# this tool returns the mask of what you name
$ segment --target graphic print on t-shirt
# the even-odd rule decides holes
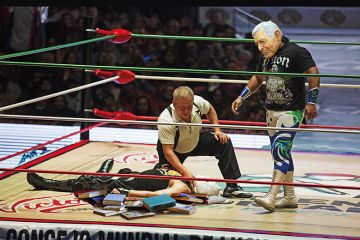
[[[285,105],[289,103],[292,99],[293,95],[289,89],[285,87],[285,81],[290,78],[286,76],[278,76],[272,75],[267,77],[266,92],[267,90],[267,100],[268,104],[274,104]],[[281,59],[281,57],[279,58],[275,57],[270,71],[275,73],[279,72],[279,71],[276,59]],[[283,66],[280,67],[286,68],[287,65]]]

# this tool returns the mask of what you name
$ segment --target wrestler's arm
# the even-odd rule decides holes
[[[305,115],[308,121],[309,120],[314,119],[317,115],[316,103],[317,95],[319,91],[320,81],[320,77],[316,76],[313,76],[308,78],[309,84],[309,90],[313,90],[312,89],[317,91],[316,96],[316,97],[313,101],[315,100],[314,104],[310,102],[310,98],[309,100],[305,107]],[[317,67],[315,66],[313,66],[304,72],[304,73],[309,74],[319,74],[319,71]]]
[[[253,75],[250,79],[246,86],[242,91],[238,97],[234,100],[231,106],[231,110],[233,114],[237,115],[239,114],[238,109],[242,104],[244,100],[259,89],[265,79],[265,76],[257,75]]]
[[[265,79],[265,76],[261,75],[253,75],[250,79],[246,86],[250,89],[251,93],[253,93],[257,91],[262,84]]]

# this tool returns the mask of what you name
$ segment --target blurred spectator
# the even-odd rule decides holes
[[[254,105],[248,109],[248,116],[246,120],[246,121],[255,122],[264,122],[266,121],[265,117],[266,111],[264,107],[259,105]],[[250,129],[246,129],[244,132],[247,134],[258,134],[265,135],[267,134],[266,131],[262,131]]]
[[[223,9],[217,8],[210,8],[206,14],[206,17],[209,21],[209,23],[205,25],[204,30],[204,35],[210,37],[215,36],[215,32],[218,31],[224,32],[226,29],[232,27],[225,22],[229,18],[228,13],[226,13]]]
[[[168,105],[172,103],[173,93],[173,92],[175,89],[174,85],[172,83],[168,82],[164,82],[163,87],[157,91],[159,91],[158,97],[157,95],[158,103],[158,109],[165,109]]]
[[[83,33],[83,21],[85,16],[92,16],[94,21],[94,27],[111,30],[117,28],[122,28],[140,34],[205,36],[223,37],[232,38],[236,37],[236,29],[226,23],[228,17],[228,13],[218,8],[211,8],[207,14],[209,22],[204,28],[197,20],[183,13],[170,15],[156,9],[146,9],[135,7],[116,9],[112,7],[105,7],[81,6],[73,8],[50,6],[48,10],[48,17],[46,21],[46,8],[42,9],[42,17],[45,28],[46,46],[48,47],[69,42],[81,41]],[[136,38],[122,44],[114,44],[108,41],[104,41],[93,43],[92,63],[98,65],[161,68],[186,68],[210,70],[214,69],[239,71],[246,70],[254,71],[258,61],[259,53],[254,44],[247,43],[237,44],[221,42],[180,41],[170,39]],[[207,83],[178,81],[172,82],[139,80],[126,85],[108,84],[92,88],[93,95],[91,107],[112,111],[127,110],[142,115],[158,115],[158,106],[162,109],[171,104],[173,88],[182,85],[189,85],[198,94],[212,102],[219,114],[219,119],[233,119],[238,120],[265,118],[263,111],[257,111],[257,107],[264,107],[263,97],[257,94],[252,95],[246,102],[242,113],[238,116],[228,115],[227,108],[221,105],[231,96],[239,92],[240,84],[223,84],[212,82]],[[20,84],[21,94],[16,101],[28,99],[75,87],[81,84],[81,69],[42,69],[18,67],[13,67],[12,75],[6,74],[7,82]],[[8,27],[8,49],[11,38],[13,51],[20,51],[32,48],[32,40],[38,40],[40,36],[38,29],[38,10],[34,7],[15,7],[12,15],[0,6],[0,24],[0,37],[3,37],[4,28]],[[80,63],[82,54],[81,47],[73,47],[39,54],[28,57],[39,62],[74,64]],[[193,74],[182,72],[137,71],[139,75],[164,75],[175,77],[247,79],[250,76],[230,75]],[[80,91],[63,96],[55,101],[59,109],[69,109],[76,113],[80,112]],[[19,112],[28,113],[24,112],[28,109],[30,113],[41,115],[48,115],[52,110],[47,100],[24,108],[19,108]],[[17,34],[25,25],[24,36],[20,39]],[[6,51],[6,46],[1,45],[0,51]],[[8,21],[10,17],[15,21],[13,25]],[[5,95],[1,94],[0,98],[9,100]],[[251,33],[247,33],[246,38],[251,38]],[[147,104],[151,112],[145,111]],[[74,114],[65,110],[60,112]],[[259,90],[264,92],[264,87]],[[25,14],[20,16],[20,12]]]
[[[163,28],[163,23],[161,22],[159,17],[158,14],[154,13],[151,13],[148,18],[147,20],[147,24],[146,29],[149,34],[156,34],[156,33],[158,30]]]
[[[213,90],[211,97],[209,98],[209,102],[212,104],[216,111],[218,115],[218,119],[221,120],[225,120],[229,119],[231,115],[230,112],[230,108],[228,107],[230,103],[227,98],[226,94],[224,92],[221,88],[215,88],[217,89]]]
[[[163,53],[160,66],[162,68],[178,68],[182,66],[182,65],[176,51],[172,49],[168,49],[163,52]],[[165,75],[172,75],[169,73],[165,73]]]
[[[63,44],[72,42],[74,39],[75,34],[76,30],[75,23],[74,25],[73,17],[69,11],[67,11],[63,13],[61,18],[59,22],[57,24],[57,29],[55,37],[59,43]]]
[[[20,98],[22,90],[21,89],[19,85],[19,84],[9,80],[4,74],[0,72],[0,106],[5,106],[18,102],[19,97]]]
[[[133,109],[133,113],[136,115],[141,116],[155,116],[154,112],[153,112],[151,104],[148,98],[141,96],[135,100],[135,101]]]
[[[53,116],[64,117],[76,117],[77,115],[74,111],[68,108],[68,105],[65,96],[58,96],[54,98],[53,97],[52,106],[52,111],[51,115]]]
[[[0,51],[4,51],[5,52],[7,50],[9,42],[11,30],[11,18],[10,7],[4,6],[0,6]]]
[[[204,30],[201,24],[199,23],[195,23],[197,24],[194,24],[193,28],[189,34],[191,36],[204,36]]]
[[[186,16],[182,16],[184,17],[181,17],[180,22],[180,35],[189,35],[189,34],[193,29],[193,23],[190,17]]]
[[[119,102],[116,101],[114,96],[110,93],[107,93],[104,97],[104,105],[102,109],[106,111],[113,112],[118,111],[122,111],[123,109]]]
[[[120,96],[118,102],[123,106],[123,110],[131,112],[133,112],[134,103],[139,96],[144,96],[148,98],[154,105],[158,103],[157,102],[156,97],[144,91],[143,92],[139,86],[139,83],[135,82],[131,82],[122,86]]]
[[[180,24],[178,20],[174,19],[169,19],[165,27],[164,31],[166,35],[176,35],[176,36],[180,35]]]
[[[198,45],[196,41],[186,41],[185,44],[185,51],[183,51],[183,55],[182,56],[184,64],[184,67],[189,68],[195,69],[198,68],[198,64],[197,57],[198,59],[199,50]]]
[[[52,115],[53,111],[51,104],[49,99],[47,100],[39,101],[34,103],[27,106],[29,115],[42,116],[48,116]],[[35,97],[41,97],[41,95],[39,95]]]
[[[248,116],[246,120],[246,121],[257,122],[265,122],[266,119],[265,118],[266,111],[263,106],[258,105],[254,105],[248,109]]]
[[[48,95],[55,92],[56,89],[54,87],[52,81],[50,81],[47,77],[47,75],[45,78],[41,80],[39,87],[38,92],[41,96]]]
[[[69,93],[65,95],[64,94],[67,103],[67,107],[73,111],[78,115],[80,114],[81,106],[81,92],[79,91],[74,91],[76,92]],[[67,89],[71,89],[77,87],[78,85],[76,81],[74,80],[68,82],[65,88]]]
[[[12,50],[17,52],[20,51],[24,51],[35,48],[39,46],[39,31],[40,19],[38,10],[38,7],[29,6],[31,7],[14,7],[12,15],[12,25],[10,41],[10,46]]]
[[[98,86],[93,89],[93,98],[92,96],[93,101],[92,106],[93,104],[93,108],[103,109],[105,106],[105,102],[104,100],[107,93],[106,92],[104,87],[102,86]]]

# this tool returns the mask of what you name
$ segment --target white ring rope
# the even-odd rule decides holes
[[[137,80],[138,79],[153,80],[162,80],[175,81],[194,82],[223,83],[241,83],[246,84],[250,81],[249,80],[245,80],[227,79],[213,78],[215,79],[201,78],[191,78],[177,77],[157,76],[136,75]],[[327,84],[321,83],[321,88],[325,87],[328,88],[351,88],[360,89],[360,85],[350,84]],[[262,85],[266,84],[265,80]],[[308,87],[308,83],[304,83],[307,85]]]
[[[0,108],[0,112],[18,107],[45,100],[52,98],[70,93],[81,90],[99,85],[110,82],[116,80],[119,76],[109,78],[105,79],[88,84],[51,94],[33,99],[5,106]],[[190,78],[174,77],[152,76],[140,75],[136,75],[134,79],[157,80],[179,81],[192,82],[207,82],[230,83],[248,83],[248,80],[221,79],[217,79],[197,78]],[[360,85],[342,84],[321,84],[321,87],[338,88],[360,88]],[[86,70],[86,72],[93,72],[93,70]],[[262,83],[265,84],[265,82]],[[308,85],[308,83],[305,84]]]
[[[116,77],[113,77],[94,82],[92,83],[77,87],[66,90],[51,94],[40,97],[34,99],[28,100],[21,102],[2,107],[0,107],[0,112],[6,110],[7,110],[18,107],[23,106],[28,104],[37,102],[45,100],[62,95],[81,90],[106,83],[109,82],[113,81],[119,78],[119,76],[114,76]]]
[[[24,119],[39,120],[60,121],[83,122],[102,122],[124,124],[147,125],[162,125],[185,126],[192,126],[213,128],[218,127],[222,128],[235,129],[240,129],[263,130],[271,130],[294,131],[312,132],[335,133],[341,133],[360,134],[360,130],[347,130],[327,129],[305,128],[296,128],[274,127],[251,126],[247,125],[231,125],[211,124],[189,123],[172,123],[166,122],[144,121],[125,120],[105,119],[83,118],[57,117],[45,116],[20,115],[16,115],[0,114],[0,118],[9,118]]]

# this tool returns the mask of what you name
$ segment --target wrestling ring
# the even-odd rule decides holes
[[[96,74],[101,80],[56,93],[6,106],[0,108],[0,119],[21,119],[76,122],[87,123],[85,127],[69,127],[58,131],[56,136],[24,149],[0,157],[0,239],[160,239],[215,239],[360,239],[360,187],[359,182],[360,154],[336,154],[324,152],[302,151],[292,151],[296,166],[294,184],[282,183],[280,185],[294,185],[299,199],[299,209],[281,209],[270,213],[254,203],[253,198],[263,195],[271,183],[270,173],[273,166],[269,150],[253,148],[260,141],[268,141],[259,137],[228,134],[234,143],[235,151],[242,174],[240,180],[224,180],[217,166],[217,160],[213,157],[190,157],[184,164],[195,175],[207,175],[212,177],[196,179],[216,181],[223,188],[226,182],[235,182],[254,195],[252,199],[233,198],[232,204],[198,204],[196,213],[189,215],[169,213],[162,213],[150,218],[127,220],[118,216],[104,217],[93,214],[93,206],[75,197],[73,193],[64,193],[34,190],[26,181],[26,172],[36,172],[45,177],[60,180],[83,174],[90,175],[129,176],[125,174],[101,174],[94,172],[105,159],[113,158],[115,162],[112,173],[126,167],[140,171],[152,168],[158,160],[156,150],[157,130],[139,129],[111,128],[110,124],[129,125],[144,125],[155,126],[168,123],[157,122],[157,117],[139,116],[126,112],[108,112],[97,109],[83,109],[88,113],[102,118],[81,118],[17,115],[5,114],[7,110],[115,81],[120,84],[126,84],[137,79],[169,81],[196,82],[247,83],[243,80],[170,77],[137,75],[135,71],[205,73],[214,74],[269,75],[278,73],[189,69],[175,69],[86,65],[6,61],[5,59],[105,40],[111,40],[115,43],[122,44],[136,37],[177,39],[181,40],[251,42],[251,39],[240,39],[170,36],[134,34],[122,29],[109,31],[88,29],[88,32],[95,32],[104,36],[79,42],[25,52],[0,56],[0,65],[8,65],[55,68],[71,68],[82,69],[88,74]],[[18,141],[24,141],[37,135],[49,135],[61,126],[48,126],[23,124],[3,124],[1,131],[2,138],[12,134],[17,128],[25,134]],[[267,127],[266,123],[220,120],[218,125],[210,124],[205,121],[201,124],[187,124],[177,123],[173,125],[200,126],[207,128],[267,130],[276,128]],[[331,136],[335,134],[360,134],[360,127],[320,125],[307,124],[298,129],[287,129],[291,131],[308,132],[320,132]],[[321,88],[335,88],[358,89],[360,85],[350,84],[321,84]],[[299,43],[314,44],[360,45],[356,42],[324,42],[304,41]],[[32,152],[40,151],[46,147],[50,149],[27,160],[19,161],[20,157]],[[360,78],[360,75],[317,74],[321,77]],[[90,137],[86,139],[79,138],[82,133],[87,133]],[[305,76],[309,74],[295,73],[286,75]],[[309,164],[317,172],[309,172]],[[250,141],[256,143],[247,145]]]

